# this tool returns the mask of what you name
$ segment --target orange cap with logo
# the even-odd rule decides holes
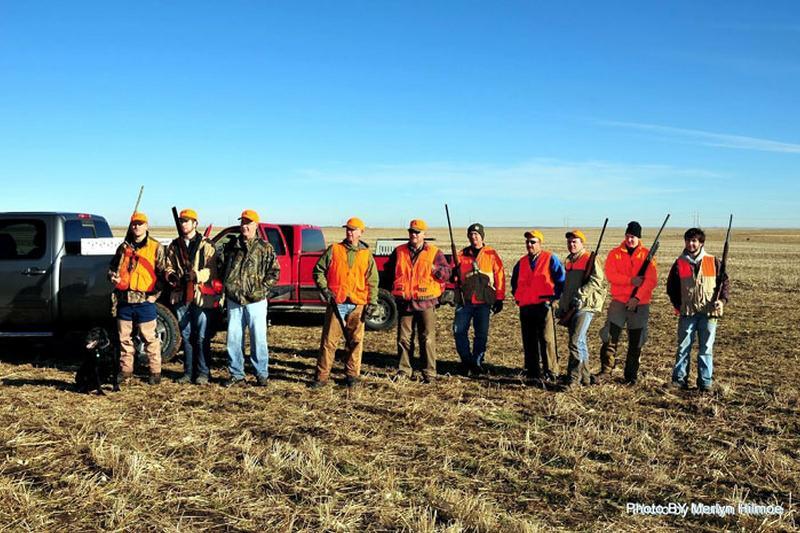
[[[252,222],[261,222],[258,214],[255,210],[249,209],[245,209],[241,214],[238,220],[246,219]]]
[[[147,223],[148,219],[147,215],[141,212],[134,212],[131,217],[130,220],[131,223],[136,222]]]
[[[409,224],[409,230],[422,231],[426,231],[428,228],[428,226],[424,220],[420,219],[412,219]]]
[[[181,219],[191,219],[195,221],[198,221],[198,217],[196,211],[192,209],[187,208],[182,210],[179,215],[180,220]]]
[[[347,228],[352,230],[357,229],[364,231],[365,229],[365,224],[360,218],[356,217],[350,217],[347,221],[342,227]]]
[[[524,233],[525,238],[530,239],[534,238],[538,239],[540,243],[544,243],[544,237],[541,231],[540,231],[536,229],[533,229],[528,231]]]

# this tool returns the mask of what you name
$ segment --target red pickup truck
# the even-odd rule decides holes
[[[320,256],[325,252],[326,244],[322,230],[318,226],[303,224],[280,224],[260,223],[259,228],[260,237],[271,244],[275,251],[280,267],[280,278],[269,297],[269,312],[294,311],[320,311],[325,309],[325,304],[320,298],[320,293],[313,280],[313,269]],[[380,331],[389,329],[397,323],[397,308],[393,297],[389,291],[380,288],[378,298],[379,312],[372,318],[366,320],[366,327],[371,330]],[[384,277],[384,267],[393,248],[406,240],[380,240],[374,252],[380,278]],[[230,240],[238,238],[240,231],[239,226],[231,226],[220,231],[212,240],[218,251]],[[452,285],[448,285],[448,289],[452,290]]]
[[[326,305],[321,299],[313,279],[313,268],[326,249],[326,245],[323,233],[320,227],[306,224],[280,224],[260,223],[258,229],[261,238],[271,244],[275,251],[280,267],[280,277],[278,283],[274,286],[268,299],[270,312],[293,311],[323,311]],[[379,313],[374,317],[366,320],[366,327],[371,330],[385,330],[390,328],[396,323],[397,310],[393,297],[388,291],[381,289],[379,293]],[[231,226],[220,231],[212,240],[218,251],[229,240],[238,238],[240,231],[239,226]]]

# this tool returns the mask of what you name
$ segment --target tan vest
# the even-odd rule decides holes
[[[711,314],[714,308],[712,299],[716,283],[716,270],[715,257],[706,254],[701,260],[700,269],[696,276],[694,266],[682,257],[678,258],[677,263],[681,289],[681,305],[680,312],[682,316],[692,316],[698,313],[704,313]]]

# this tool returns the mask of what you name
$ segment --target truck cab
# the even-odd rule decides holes
[[[110,306],[108,296],[111,291],[110,283],[104,278],[109,260],[80,256],[81,238],[112,237],[112,232],[104,218],[90,214],[39,212],[24,213],[0,213],[0,336],[52,336],[53,332],[83,317],[102,317],[108,321]]]

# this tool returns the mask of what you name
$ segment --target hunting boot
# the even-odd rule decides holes
[[[122,372],[122,371],[118,373],[117,377],[117,381],[118,385],[128,385],[131,381],[133,376],[133,372]]]
[[[601,347],[600,357],[601,361],[601,369],[599,373],[594,376],[596,384],[611,381],[612,371],[615,366],[615,357],[617,349],[617,342],[604,342]]]
[[[161,380],[161,374],[159,373],[151,373],[148,378],[148,384],[151,385],[156,385],[160,384]]]
[[[592,385],[592,377],[588,367],[588,362],[581,362],[579,368],[580,383],[585,386]]]
[[[581,364],[578,360],[571,356],[570,356],[568,360],[567,371],[566,378],[564,384],[568,387],[581,384],[580,369]]]

